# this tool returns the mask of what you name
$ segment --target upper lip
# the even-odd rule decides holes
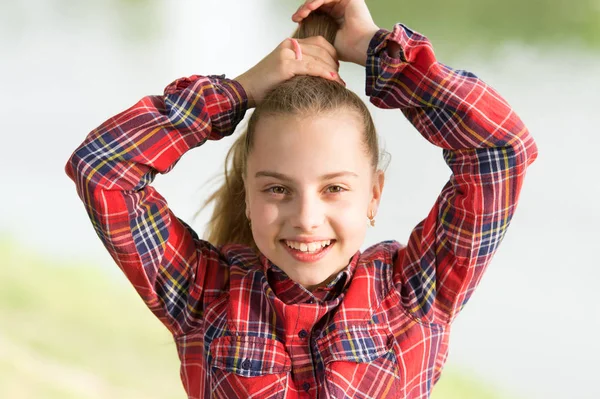
[[[302,243],[307,243],[327,241],[335,241],[334,239],[322,237],[314,237],[310,236],[312,237],[297,237],[281,239],[284,241],[290,241]]]

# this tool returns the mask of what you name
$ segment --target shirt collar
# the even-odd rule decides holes
[[[278,298],[287,304],[294,304],[324,302],[332,300],[338,297],[348,285],[352,278],[361,252],[357,251],[350,260],[347,266],[338,273],[333,280],[325,286],[321,286],[311,292],[295,281],[288,277],[286,273],[262,254],[259,255],[263,270],[271,287]]]

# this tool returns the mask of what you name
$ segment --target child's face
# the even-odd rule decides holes
[[[374,172],[363,138],[362,126],[357,115],[349,111],[343,110],[314,117],[306,117],[290,115],[262,117],[257,123],[252,149],[248,159],[246,179],[246,211],[252,223],[253,236],[259,250],[291,278],[309,289],[327,281],[348,264],[349,260],[360,247],[365,237],[369,211],[376,213],[383,185],[383,172]]]

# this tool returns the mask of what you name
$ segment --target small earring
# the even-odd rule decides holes
[[[375,223],[374,214],[372,210],[369,213],[369,218],[368,216],[370,223],[370,225],[371,227],[375,227]]]

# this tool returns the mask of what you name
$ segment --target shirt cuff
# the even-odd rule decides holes
[[[373,93],[373,88],[378,78],[385,77],[392,71],[396,71],[409,64],[415,62],[420,49],[424,44],[430,47],[428,39],[407,27],[403,24],[397,22],[392,31],[381,29],[374,35],[369,44],[367,51],[366,74],[366,94],[370,97]],[[392,57],[388,52],[387,48],[390,40],[398,45],[399,51],[396,57]]]
[[[165,95],[174,94],[191,86],[201,79],[208,79],[220,90],[222,90],[229,100],[231,104],[231,108],[236,111],[245,112],[248,106],[248,96],[242,85],[235,80],[226,78],[224,73],[220,75],[194,75],[177,79],[171,83],[165,88],[164,93]]]
[[[217,83],[228,97],[231,102],[233,108],[240,114],[244,114],[248,107],[248,97],[247,93],[241,84],[237,81],[233,79],[226,78],[224,73],[221,75],[210,75],[206,77],[210,78],[212,81]]]

